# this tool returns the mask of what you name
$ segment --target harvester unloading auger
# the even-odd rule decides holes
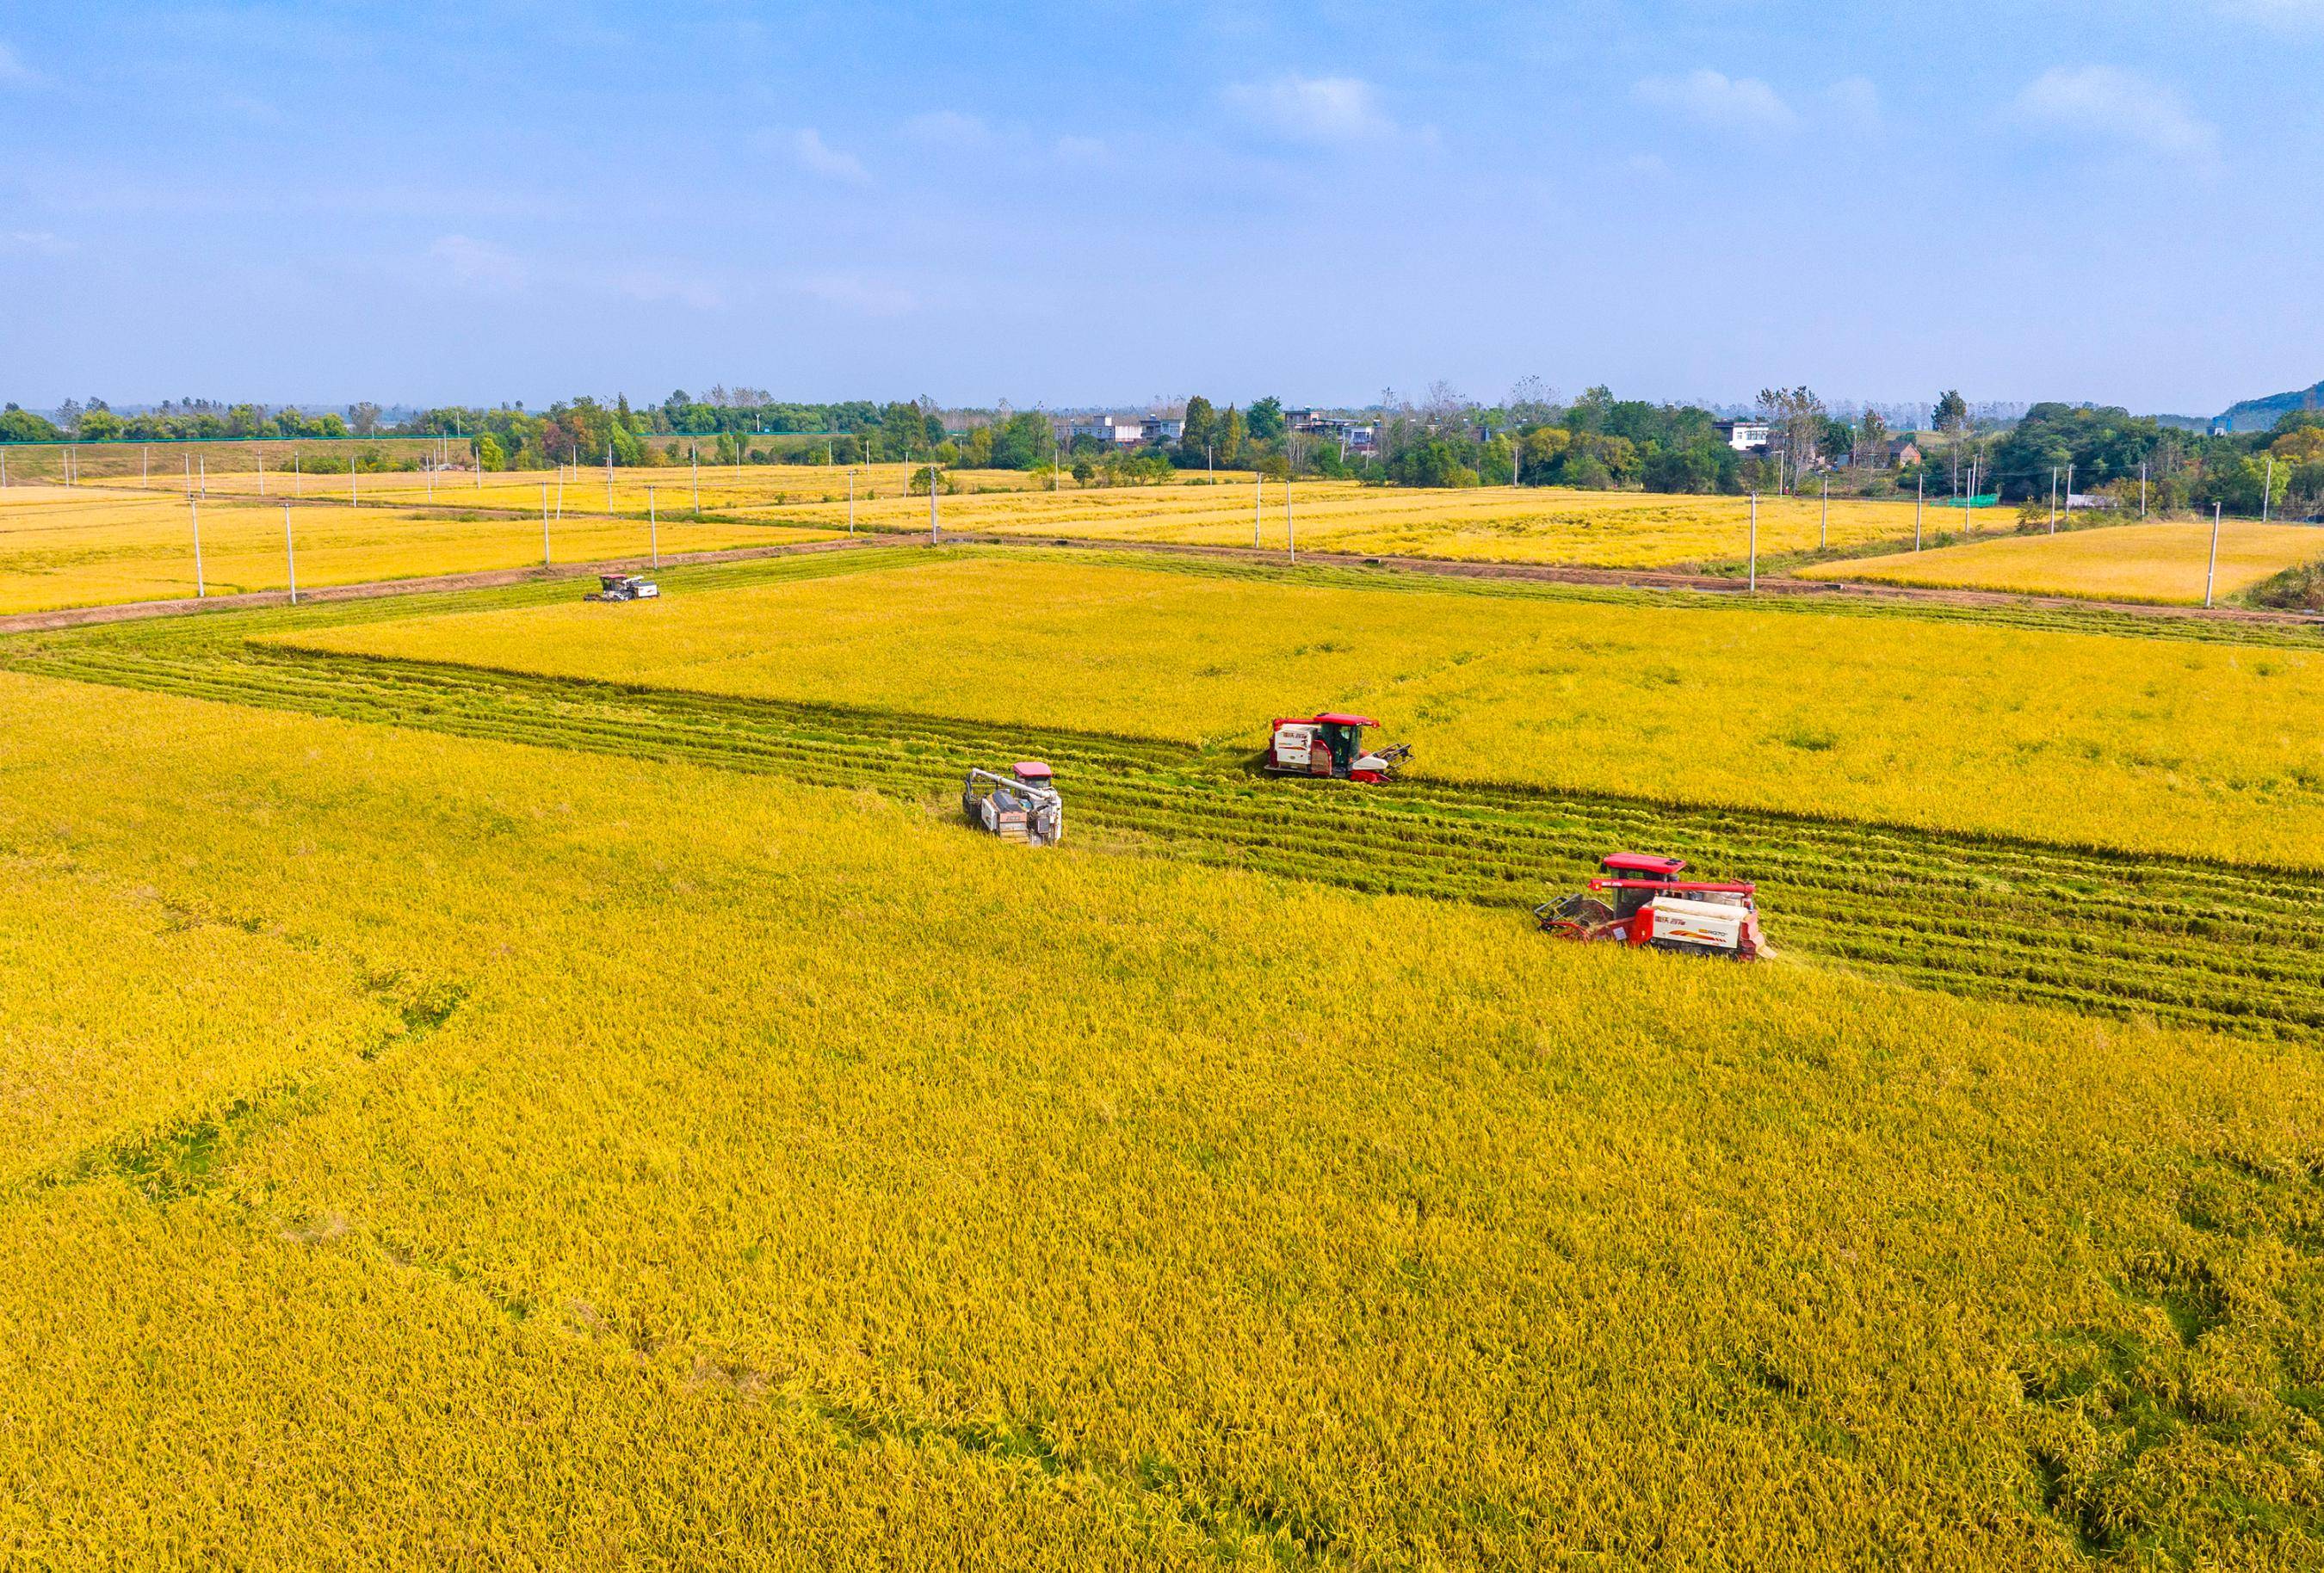
[[[1774,954],[1762,932],[1756,906],[1756,886],[1747,882],[1685,881],[1678,878],[1687,866],[1683,860],[1621,851],[1602,859],[1600,876],[1591,880],[1587,890],[1535,909],[1541,928],[1559,937],[1584,942],[1610,941],[1638,946],[1749,961]]]
[[[970,768],[964,780],[962,800],[964,814],[970,823],[1002,838],[1035,847],[1055,845],[1063,838],[1063,800],[1054,783],[1052,769],[1045,762],[1028,760],[1017,762],[1007,776],[979,768]]]

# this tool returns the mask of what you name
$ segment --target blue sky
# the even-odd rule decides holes
[[[1786,0],[1600,0],[1536,5],[162,5],[8,0],[0,28],[0,396],[42,406],[69,396],[462,402],[743,383],[804,399],[931,395],[945,402],[1137,403],[1157,394],[1358,402],[1440,379],[1488,400],[1530,373],[1569,393],[1601,382],[1629,396],[1743,400],[1764,384],[1806,382],[1833,400],[2072,398],[2193,414],[2324,377],[2317,282],[2324,125],[2324,0],[2122,0],[1840,8]]]

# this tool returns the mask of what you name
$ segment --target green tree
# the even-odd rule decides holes
[[[1699,441],[1666,446],[1659,446],[1647,457],[1641,471],[1644,488],[1650,492],[1688,494],[1709,493],[1718,489],[1720,470],[1717,444]]]
[[[1218,424],[1216,462],[1223,467],[1241,467],[1246,464],[1249,432],[1247,419],[1236,407],[1231,405]]]
[[[1255,440],[1270,442],[1281,437],[1286,428],[1282,404],[1278,397],[1268,396],[1254,402],[1248,413],[1246,423],[1250,437]]]
[[[55,442],[63,436],[57,427],[44,418],[22,409],[11,401],[0,413],[0,441],[15,442]]]
[[[1219,418],[1211,401],[1199,394],[1187,399],[1179,448],[1181,463],[1190,465],[1204,464],[1217,438]]]

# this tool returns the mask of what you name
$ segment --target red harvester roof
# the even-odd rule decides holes
[[[1368,727],[1379,724],[1374,719],[1370,717],[1341,713],[1325,713],[1313,718],[1316,723],[1332,723]]]
[[[1601,867],[1610,870],[1668,875],[1676,873],[1687,867],[1683,859],[1626,852],[1618,852],[1604,858]]]
[[[1019,761],[1013,766],[1014,774],[1020,779],[1047,779],[1052,777],[1054,771],[1047,764],[1039,761]]]

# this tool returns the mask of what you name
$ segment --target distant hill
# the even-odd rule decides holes
[[[2236,402],[2218,418],[2233,431],[2242,432],[2268,429],[2285,414],[2302,409],[2324,409],[2324,382],[2310,388]]]

